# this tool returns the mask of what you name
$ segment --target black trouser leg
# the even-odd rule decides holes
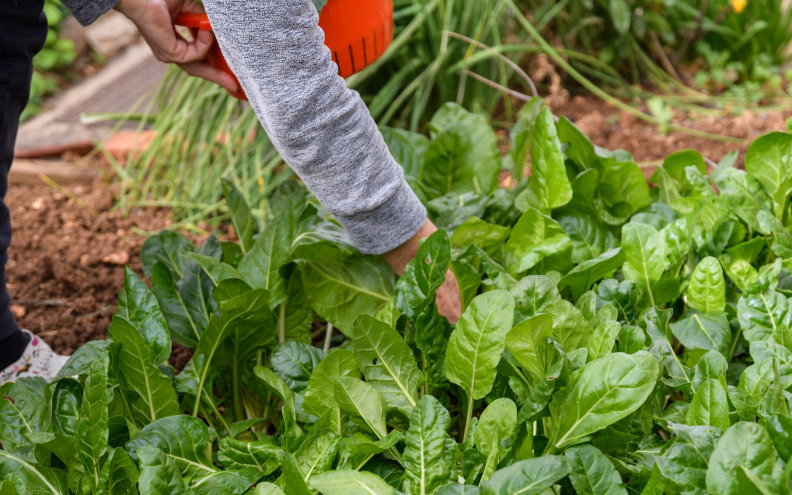
[[[5,197],[8,190],[8,176],[13,158],[13,151],[19,125],[19,118],[29,99],[30,85],[32,73],[32,57],[43,47],[47,33],[47,24],[43,11],[44,0],[0,0],[0,340],[2,345],[18,339],[19,330],[13,315],[9,308],[10,298],[6,285],[6,274],[5,269],[12,232],[9,208],[5,203]],[[11,358],[7,355],[9,350],[0,345],[0,361]]]

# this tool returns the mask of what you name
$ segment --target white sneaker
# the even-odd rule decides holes
[[[0,371],[0,385],[9,382],[14,382],[19,379],[25,377],[33,377],[38,376],[50,381],[54,378],[69,358],[68,357],[59,355],[54,352],[47,343],[34,334],[26,330],[21,330],[30,336],[30,340],[21,357],[14,363],[8,367]]]

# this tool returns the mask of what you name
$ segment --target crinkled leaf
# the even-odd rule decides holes
[[[335,398],[341,410],[361,420],[365,427],[381,439],[387,436],[386,419],[387,404],[379,392],[369,384],[358,379],[342,375],[336,382],[334,386]]]
[[[779,217],[792,191],[792,134],[781,132],[773,132],[765,135],[755,140],[750,146],[746,155],[745,164],[745,170],[760,183],[774,201],[774,213]]]
[[[567,462],[570,467],[570,481],[579,495],[626,495],[627,492],[620,476],[611,462],[600,450],[590,445],[572,447],[566,451]]]
[[[583,213],[577,214],[565,214],[559,218],[559,223],[571,238],[573,246],[572,257],[573,262],[580,263],[597,258],[604,253],[618,247],[618,243],[615,237],[596,217]]]
[[[395,305],[401,312],[414,320],[417,315],[425,311],[427,306],[433,303],[436,291],[445,281],[446,275],[451,259],[451,247],[447,232],[440,230],[425,239],[419,248],[416,257],[407,264],[404,274],[397,283]]]
[[[162,231],[146,239],[141,250],[140,257],[144,275],[151,278],[155,266],[157,262],[162,262],[169,271],[177,280],[183,276],[186,270],[187,260],[181,256],[183,253],[194,252],[196,249],[193,243],[184,235],[178,232],[171,230],[162,230]]]
[[[361,373],[358,367],[357,360],[353,353],[343,348],[332,352],[323,360],[317,366],[310,378],[307,386],[303,406],[306,411],[320,417],[333,410],[339,410],[334,393],[334,386],[340,377],[360,378]]]
[[[304,391],[308,385],[311,375],[319,364],[325,357],[325,353],[320,349],[311,345],[294,342],[285,342],[276,347],[272,355],[271,360],[272,367],[275,372],[289,387],[293,392],[298,393]]]
[[[350,334],[352,341],[352,347],[361,370],[366,378],[367,382],[381,393],[389,409],[396,409],[408,418],[417,400],[417,389],[424,383],[424,378],[418,368],[411,351],[399,334],[390,326],[368,315],[362,315],[357,318]]]
[[[130,493],[134,490],[139,478],[139,470],[127,452],[122,448],[118,447],[110,451],[110,453],[101,471],[97,493],[105,493],[113,495],[125,495]]]
[[[767,340],[775,329],[782,325],[792,326],[792,311],[789,299],[773,289],[764,291],[759,290],[747,292],[741,297],[737,305],[738,318],[746,339],[750,342]]]
[[[119,346],[118,355],[113,361],[122,384],[121,391],[132,410],[135,420],[142,424],[148,424],[158,419],[178,414],[180,410],[175,391],[171,381],[161,370],[152,363],[149,347],[135,327],[122,317],[115,315],[108,331],[108,339]]]
[[[522,273],[532,268],[549,257],[561,253],[572,245],[571,241],[568,235],[560,225],[550,217],[531,207],[520,218],[514,227],[505,247],[510,273],[515,274]]]
[[[694,314],[669,325],[673,335],[688,349],[698,349],[713,350],[725,355],[729,355],[732,342],[732,334],[726,314],[722,312],[714,312],[703,314]]]
[[[427,151],[424,164],[419,177],[422,184],[434,191],[433,198],[452,192],[465,192],[472,191],[478,194],[487,194],[497,186],[497,177],[502,166],[497,146],[497,137],[485,118],[481,115],[472,114],[455,103],[446,103],[433,117],[430,125],[433,135],[433,139]]]
[[[174,461],[159,449],[149,445],[147,445],[137,450],[137,456],[139,460],[140,468],[139,486],[141,493],[156,495],[180,495],[187,494],[187,488],[183,480],[179,470]]]
[[[98,359],[92,364],[91,369],[86,379],[80,410],[80,417],[77,423],[76,451],[82,465],[84,474],[91,489],[95,492],[99,490],[102,458],[108,444],[108,373],[109,361],[106,354],[103,359]]]
[[[720,312],[724,311],[726,302],[726,291],[722,268],[720,263],[715,257],[706,257],[700,261],[692,273],[690,282],[687,289],[687,302],[689,306],[704,313],[716,312]]]
[[[348,331],[359,314],[376,314],[393,296],[395,285],[395,275],[390,267],[380,258],[361,256],[345,256],[339,253],[324,261],[304,260],[300,262],[304,288],[313,309],[342,332]]]
[[[156,298],[149,290],[145,283],[127,266],[125,270],[125,279],[119,297],[115,314],[124,318],[136,328],[149,346],[152,360],[152,364],[158,364],[166,361],[171,352],[171,339],[167,325]]]
[[[409,427],[405,439],[406,446],[403,454],[405,469],[404,491],[409,495],[427,495],[435,493],[449,478],[451,466],[447,465],[444,458],[445,442],[450,422],[450,415],[437,399],[431,396],[424,396],[413,410]]]
[[[706,477],[706,485],[709,492],[725,495],[734,495],[742,493],[737,476],[737,469],[741,466],[749,470],[759,479],[771,487],[776,487],[783,469],[778,455],[773,447],[770,437],[766,430],[757,423],[739,422],[729,428],[718,441],[709,462],[709,467]],[[776,488],[772,493],[779,493]]]
[[[676,436],[663,446],[657,460],[657,465],[664,476],[676,484],[683,493],[706,493],[706,478],[709,460],[718,439],[722,434],[721,430],[708,426],[686,426],[673,423],[669,423],[669,428]]]
[[[270,440],[244,441],[226,437],[220,441],[217,457],[219,462],[227,469],[258,469],[264,476],[274,472],[281,464],[284,453],[281,448]]]

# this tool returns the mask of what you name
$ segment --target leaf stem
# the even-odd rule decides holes
[[[467,437],[471,420],[472,420],[472,413],[473,403],[472,392],[468,396],[468,404],[466,410],[466,417],[463,430],[462,441],[463,445],[466,441]]]
[[[326,354],[330,350],[334,327],[333,327],[332,323],[328,322],[327,325],[324,343],[323,350]]]
[[[285,301],[280,305],[279,312],[278,325],[279,339],[279,343],[285,343],[285,307],[286,303]]]

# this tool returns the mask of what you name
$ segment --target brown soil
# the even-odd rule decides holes
[[[112,208],[113,198],[107,187],[98,182],[94,185],[67,188],[68,196],[46,185],[12,185],[7,198],[12,214],[14,236],[8,267],[9,287],[21,325],[43,336],[58,352],[69,354],[85,342],[105,337],[123,279],[123,265],[128,264],[140,275],[139,251],[145,239],[131,231],[133,225],[147,232],[168,226],[165,210],[132,211],[128,219]],[[677,149],[694,148],[716,161],[733,149],[744,151],[748,146],[720,143],[677,133],[664,136],[655,128],[621,112],[595,98],[576,97],[553,108],[555,114],[568,116],[598,145],[611,149],[622,148],[632,152],[638,161],[658,161]],[[681,115],[676,122],[703,130],[749,139],[771,130],[783,129],[785,120],[792,112],[750,115],[724,119],[691,119]],[[190,357],[187,349],[175,346],[172,362],[179,368]],[[80,198],[83,204],[68,195]]]
[[[744,112],[741,116],[725,117],[699,117],[677,113],[673,123],[701,131],[743,139],[746,143],[729,143],[719,142],[679,132],[674,132],[664,135],[654,126],[626,113],[621,111],[597,98],[577,96],[566,102],[555,105],[550,105],[555,114],[565,116],[575,123],[596,144],[608,149],[624,149],[632,153],[638,162],[655,162],[660,161],[673,152],[684,149],[694,149],[699,151],[706,157],[716,162],[732,151],[740,151],[742,156],[754,139],[768,132],[785,129],[786,118],[792,117],[792,109],[782,112]]]
[[[6,199],[10,209],[14,230],[9,262],[7,266],[8,286],[13,299],[12,306],[21,326],[45,338],[58,353],[70,354],[85,342],[105,337],[123,281],[124,265],[128,264],[141,275],[139,254],[144,238],[131,232],[130,228],[134,225],[144,230],[156,230],[167,226],[166,212],[162,210],[133,211],[126,219],[118,210],[111,210],[113,199],[109,189],[98,180],[96,185],[66,188],[73,199],[47,185],[12,185]]]

